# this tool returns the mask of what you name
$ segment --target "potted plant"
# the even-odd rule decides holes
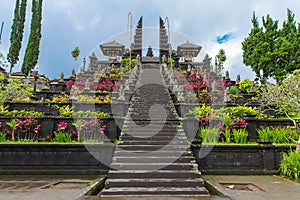
[[[272,136],[272,131],[270,127],[262,127],[257,130],[257,131],[259,139],[258,142],[260,144],[271,144],[273,143]]]

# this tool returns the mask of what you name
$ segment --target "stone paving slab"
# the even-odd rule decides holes
[[[50,189],[32,188],[28,189],[24,188],[10,189],[0,189],[0,199],[7,200],[41,200],[39,199],[48,200],[78,200],[76,199],[89,200],[103,199],[106,200],[136,200],[140,199],[151,200],[200,200],[244,200],[295,200],[300,200],[300,183],[291,181],[278,176],[214,176],[210,176],[206,175],[201,177],[215,187],[226,196],[222,197],[216,196],[207,197],[187,196],[121,196],[110,197],[112,196],[104,197],[82,197],[88,188],[68,189]],[[22,181],[26,182],[35,181],[50,183],[61,181],[89,181],[93,182],[100,177],[80,177],[72,176],[74,177],[52,176],[0,176],[0,181],[8,181],[13,182]],[[252,184],[263,190],[251,191],[245,191],[232,190],[227,187],[233,184]],[[221,183],[226,183],[226,186],[222,186]]]
[[[0,176],[0,182],[4,182],[23,186],[25,187],[3,187],[0,191],[0,200],[76,200],[81,198],[84,194],[87,191],[88,187],[83,187],[79,184],[76,188],[76,184],[72,184],[71,188],[69,184],[63,184],[67,187],[63,187],[62,185],[57,185],[57,187],[53,187],[45,188],[46,186],[50,186],[53,184],[63,182],[61,183],[85,183],[89,182],[92,184],[100,177],[89,177],[85,176],[85,177],[73,175],[72,177],[68,176]],[[35,185],[36,182],[37,187],[26,187],[26,185]]]
[[[201,177],[207,181],[225,195],[230,197],[234,200],[300,200],[300,183],[294,182],[279,176],[218,176],[210,176],[206,175]],[[247,190],[234,190],[229,188],[234,188],[235,184],[239,185],[251,184],[261,189],[254,189],[253,191]],[[222,183],[227,185],[222,185]]]

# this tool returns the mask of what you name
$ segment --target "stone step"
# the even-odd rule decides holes
[[[160,170],[197,170],[197,165],[194,163],[147,163],[147,165],[144,164],[146,163],[112,163],[111,166],[111,168],[118,170]]]
[[[198,195],[209,196],[209,193],[206,188],[202,187],[155,187],[151,188],[135,187],[127,187],[125,188],[110,188],[103,191],[102,191],[100,195],[106,196],[107,195],[135,195],[151,195],[155,196],[170,195]]]
[[[157,128],[153,127],[149,126],[150,127],[145,126],[147,127],[141,127],[129,128],[125,127],[121,130],[123,130],[123,132],[130,133],[131,135],[132,131],[134,133],[147,133],[151,132],[149,133],[157,132],[164,133],[169,134],[167,133],[172,133],[176,134],[177,133],[183,133],[184,135],[184,130],[182,129],[171,128],[155,127]]]
[[[157,136],[161,136],[184,137],[185,135],[185,133],[180,131],[181,132],[171,132],[159,131],[153,130],[141,131],[137,131],[123,130],[123,131],[122,135],[129,136],[131,136],[139,138],[148,138]]]
[[[156,151],[162,149],[160,150],[169,151],[182,151],[186,150],[190,148],[188,145],[170,145],[172,144],[164,145],[123,145],[121,144],[117,146],[120,147],[118,148],[129,151],[135,150],[133,151]]]
[[[188,139],[184,136],[175,136],[177,137],[171,136],[165,136],[157,135],[150,137],[136,137],[132,135],[121,135],[120,137],[120,141],[136,140],[143,141],[151,141],[149,140],[158,141],[165,141],[176,140],[180,141],[182,140],[186,140]]]
[[[109,171],[108,176],[109,179],[116,179],[121,178],[119,179],[134,178],[181,178],[191,179],[196,178],[200,178],[201,174],[197,171],[176,170],[166,170],[148,171],[138,170],[130,171],[124,170],[116,171],[111,171],[113,170]]]
[[[182,157],[151,157],[147,156],[131,157],[119,157],[115,156],[113,159],[113,162],[116,163],[146,163],[144,164],[153,163],[191,163],[195,162],[193,157],[186,157],[188,156]]]
[[[172,151],[150,151],[152,152],[146,151],[126,151],[117,148],[117,149],[115,152],[114,156],[122,157],[139,156],[137,155],[148,156],[163,156],[161,157],[168,156],[172,157],[187,156],[192,156],[192,152],[190,150]]]
[[[157,178],[151,178],[145,179],[139,178],[137,179],[129,178],[127,179],[110,179],[108,183],[107,181],[105,186],[106,188],[123,187],[145,187],[143,188],[155,187],[159,186],[160,187],[203,187],[204,183],[203,179],[199,178],[193,179],[175,179],[171,178],[167,179]]]
[[[122,145],[169,145],[171,143],[173,145],[184,145],[188,144],[186,140],[166,140],[162,141],[152,140],[147,141],[143,140],[141,140],[135,139],[137,140],[132,140],[122,141],[121,140],[119,144]]]
[[[138,126],[144,126],[163,127],[167,129],[170,128],[179,128],[181,124],[181,122],[177,120],[169,121],[164,121],[156,120],[158,121],[150,120],[137,120],[136,122],[135,120],[133,124],[132,120],[130,124],[128,121],[125,121],[124,123],[124,127],[132,127],[136,128]]]

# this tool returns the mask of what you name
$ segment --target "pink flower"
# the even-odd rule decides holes
[[[106,129],[106,125],[102,125],[100,129],[101,133],[103,134],[104,133]]]
[[[13,135],[11,134],[13,133],[9,130],[6,130],[6,134],[9,136]]]
[[[76,131],[72,131],[72,135],[75,136],[77,136],[78,133]]]
[[[122,85],[123,84],[119,81],[117,81],[116,84],[116,86],[121,87]]]
[[[67,83],[67,88],[70,89],[72,88],[74,81],[73,80],[69,80]]]
[[[16,121],[17,123],[16,129],[17,127],[17,129],[21,129],[23,124],[23,121],[19,119],[17,119]]]
[[[33,131],[34,131],[35,134],[39,134],[38,133],[40,129],[40,125],[36,125]]]
[[[58,130],[59,131],[64,131],[66,129],[67,125],[67,123],[63,121],[61,121],[60,123],[59,121]]]
[[[88,121],[86,120],[82,120],[82,129],[87,129],[88,123]]]

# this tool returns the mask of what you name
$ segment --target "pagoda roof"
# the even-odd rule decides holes
[[[187,42],[177,47],[180,48],[198,48],[196,49],[201,48],[201,46],[190,43],[187,39]]]
[[[124,45],[119,43],[114,40],[111,42],[105,43],[100,45],[100,46],[105,48],[108,47],[121,47],[121,48],[126,46]]]

